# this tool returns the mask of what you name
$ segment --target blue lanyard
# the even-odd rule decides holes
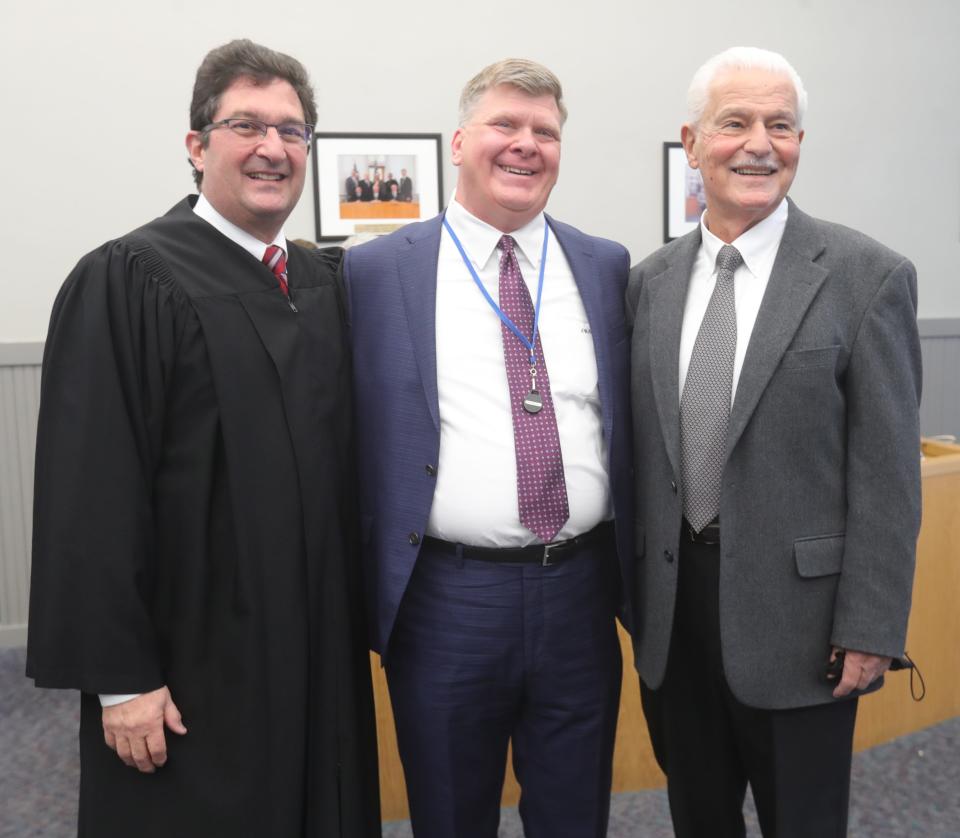
[[[463,261],[477,286],[491,307],[497,314],[500,319],[517,337],[528,350],[531,367],[536,365],[535,351],[542,295],[549,230],[546,217],[544,221],[544,233],[539,274],[536,304],[534,308],[534,319],[532,336],[528,339],[513,322],[502,310],[486,289],[479,277],[456,234],[444,215],[443,224],[459,252]]]

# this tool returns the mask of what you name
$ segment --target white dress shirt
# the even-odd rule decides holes
[[[737,336],[731,397],[732,405],[748,345],[785,228],[788,212],[788,204],[785,198],[770,215],[752,227],[731,243],[741,254],[743,262],[734,273]],[[695,341],[717,280],[716,258],[724,243],[706,228],[706,212],[700,222],[702,242],[693,266],[688,287],[683,317],[679,356],[679,391],[681,398]]]
[[[514,436],[500,320],[477,286],[445,227],[441,235],[437,272],[436,317],[437,377],[441,431],[437,483],[426,533],[436,538],[477,546],[500,547],[524,546],[540,540],[519,522]],[[587,531],[612,516],[606,446],[603,436],[596,359],[590,326],[570,266],[553,233],[549,233],[539,327],[559,431],[570,516],[555,540],[563,540]],[[472,215],[454,199],[445,214],[485,288],[496,302],[499,297],[499,241],[503,233]],[[545,222],[543,213],[512,234],[520,268],[532,300],[536,301]]]
[[[257,260],[262,262],[267,249],[271,245],[266,244],[222,216],[201,192],[193,209],[194,213],[206,221],[225,236],[251,253]],[[285,232],[281,229],[270,244],[278,246],[286,253],[287,248]]]
[[[205,220],[225,236],[251,253],[258,261],[262,261],[268,246],[247,232],[223,217],[201,193],[193,209],[194,213]],[[139,697],[140,694],[101,694],[99,697],[102,707],[112,706]],[[286,252],[286,238],[282,229],[274,239],[272,243],[278,246]]]

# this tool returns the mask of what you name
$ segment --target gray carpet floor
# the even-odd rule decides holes
[[[0,838],[70,838],[75,835],[78,773],[77,736],[79,701],[75,692],[38,690],[24,676],[24,650],[0,650]],[[854,756],[849,835],[853,838],[960,838],[960,716]],[[668,838],[673,837],[665,791],[614,794],[611,809],[609,838]],[[516,809],[503,809],[499,838],[522,838],[522,830]],[[410,838],[412,834],[408,821],[384,824],[384,838]],[[760,835],[749,794],[746,811],[750,838]]]

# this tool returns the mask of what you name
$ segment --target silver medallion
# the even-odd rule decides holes
[[[531,414],[536,414],[543,408],[543,402],[540,393],[536,390],[531,390],[524,398],[522,405],[524,409]]]

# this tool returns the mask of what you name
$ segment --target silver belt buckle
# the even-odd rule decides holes
[[[544,544],[543,556],[541,566],[544,567],[552,566],[554,562],[550,559],[550,555],[555,545],[549,544]]]

